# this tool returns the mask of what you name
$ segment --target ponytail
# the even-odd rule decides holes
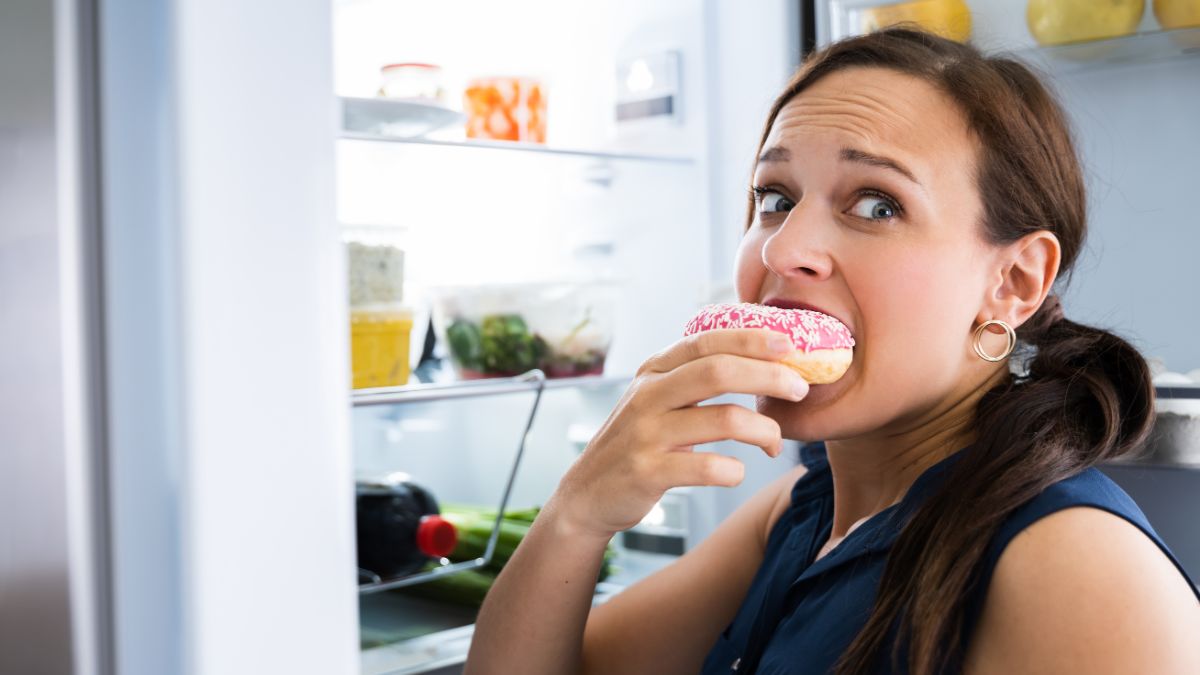
[[[914,673],[937,673],[961,661],[967,637],[961,633],[967,618],[966,600],[976,579],[976,568],[990,541],[1006,516],[1053,484],[1101,462],[1134,452],[1146,442],[1154,420],[1154,391],[1146,361],[1132,345],[1112,333],[1063,318],[1057,296],[1050,296],[1033,318],[1017,330],[1024,347],[1035,349],[1026,374],[1011,377],[982,396],[976,415],[978,439],[946,477],[942,487],[915,512],[894,545],[887,562],[874,612],[837,667],[839,675],[875,672],[895,617],[901,617],[895,647],[909,643],[909,670]],[[897,650],[889,655],[894,662],[900,656]]]

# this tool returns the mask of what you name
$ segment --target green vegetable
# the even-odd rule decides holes
[[[472,514],[456,513],[443,508],[440,516],[454,524],[458,532],[458,541],[454,550],[448,557],[452,560],[470,560],[484,556],[495,522],[494,517],[487,518]],[[489,567],[498,571],[510,558],[530,528],[530,523],[518,521],[500,520],[500,531]]]
[[[513,313],[484,316],[480,330],[482,343],[483,365],[486,371],[502,373],[520,373],[537,367],[545,349],[544,340],[540,344],[530,332],[522,317]]]
[[[479,606],[496,576],[512,556],[540,511],[540,505],[527,508],[505,511],[491,562],[484,567],[455,573],[418,584],[400,588],[399,592],[461,604]],[[483,557],[497,514],[496,508],[474,505],[442,502],[441,516],[454,524],[458,532],[458,543],[448,558],[454,563]],[[597,581],[602,582],[611,575],[616,568],[611,564],[617,552],[611,541],[606,549]],[[424,569],[431,569],[439,565],[431,560]]]
[[[465,516],[473,516],[481,519],[494,521],[498,513],[497,509],[493,507],[452,502],[441,502],[441,510]],[[522,509],[508,509],[504,511],[504,520],[532,523],[534,519],[541,510],[541,506],[533,506]]]
[[[452,561],[467,560],[483,557],[497,514],[496,508],[443,502],[441,506],[441,516],[454,524],[458,531],[459,543],[449,557]],[[498,572],[511,557],[540,511],[540,505],[527,508],[505,511],[492,559],[487,568]],[[605,581],[616,569],[612,562],[616,556],[616,549],[610,541],[606,549],[597,581]]]
[[[476,607],[480,606],[496,577],[496,572],[485,569],[469,569],[442,576],[425,582],[400,588],[398,592],[414,596]],[[439,565],[431,560],[422,571],[431,570]]]
[[[482,339],[478,327],[466,320],[457,319],[448,327],[446,332],[450,350],[454,356],[464,367],[477,370],[481,368],[483,355]]]

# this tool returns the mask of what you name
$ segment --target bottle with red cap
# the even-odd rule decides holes
[[[427,561],[448,556],[457,545],[457,532],[453,524],[441,517],[439,507],[434,497],[428,490],[413,482],[407,474],[397,473],[377,480],[359,481],[357,485],[357,544],[358,566],[385,579],[402,576],[418,571]]]

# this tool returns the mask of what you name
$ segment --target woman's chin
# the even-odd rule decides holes
[[[856,369],[852,364],[845,374],[836,381],[826,384],[812,384],[806,397],[799,401],[791,401],[784,399],[766,396],[756,397],[756,407],[759,412],[779,422],[784,438],[806,441],[822,440],[831,436],[834,429],[837,405],[853,381]]]

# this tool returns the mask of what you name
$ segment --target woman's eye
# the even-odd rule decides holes
[[[886,220],[898,216],[899,209],[891,200],[873,195],[866,195],[859,199],[852,209],[853,215],[870,220]]]
[[[763,213],[778,212],[786,212],[791,210],[795,206],[793,202],[778,192],[771,190],[765,190],[759,194],[759,200],[758,211]]]

